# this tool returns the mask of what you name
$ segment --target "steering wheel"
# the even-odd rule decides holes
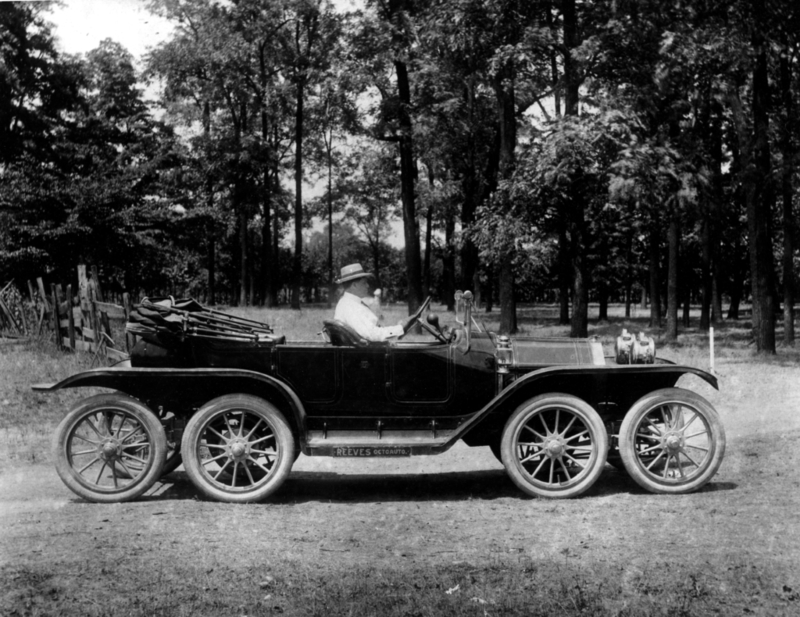
[[[417,322],[424,329],[431,334],[438,340],[442,342],[448,342],[441,334],[432,329],[429,325],[419,319],[429,306],[433,297],[429,295],[418,309],[409,319],[409,331]]]
[[[408,328],[406,334],[418,321],[421,325],[425,325],[419,320],[424,311],[429,305],[431,301],[432,297],[428,296],[426,299],[414,314],[409,317],[408,322]],[[399,337],[397,338],[402,338],[405,334],[405,333]]]

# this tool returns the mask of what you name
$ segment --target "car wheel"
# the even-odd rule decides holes
[[[182,464],[182,458],[180,452],[180,442],[175,440],[173,436],[173,429],[172,425],[174,418],[171,414],[171,417],[166,419],[161,416],[160,421],[164,429],[167,446],[167,452],[166,457],[162,471],[162,477],[176,470]],[[126,468],[120,465],[116,465],[116,470],[120,477],[129,478],[129,472],[141,470],[141,464],[136,461],[128,461]]]
[[[502,459],[508,474],[517,486],[530,495],[551,498],[569,498],[582,494],[592,486],[600,476],[606,461],[608,442],[606,430],[600,417],[592,407],[580,399],[570,395],[557,393],[538,396],[518,407],[506,423],[501,444]]]
[[[680,494],[695,491],[707,483],[718,470],[723,458],[726,444],[724,429],[717,413],[708,401],[696,393],[679,388],[668,388],[653,392],[643,397],[633,405],[624,418],[620,431],[619,440],[621,457],[628,473],[640,486],[654,493]]]
[[[242,503],[262,500],[277,490],[287,476],[295,459],[295,443],[290,427],[279,410],[265,400],[249,395],[237,394],[219,397],[204,405],[188,422],[182,439],[181,450],[185,470],[190,479],[205,495],[220,501]]]
[[[128,396],[119,394],[99,394],[78,402],[57,427],[53,446],[57,472],[66,485],[79,496],[90,501],[108,503],[132,500],[144,494],[161,476],[167,452],[166,438],[159,419],[142,403]]]

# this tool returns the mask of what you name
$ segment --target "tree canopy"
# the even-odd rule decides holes
[[[586,336],[589,302],[599,302],[602,320],[610,302],[649,302],[652,325],[674,339],[694,302],[701,306],[701,327],[738,316],[741,302],[751,302],[756,349],[773,354],[781,305],[785,344],[794,344],[796,194],[800,41],[800,10],[792,0],[367,0],[358,10],[342,11],[326,0],[152,0],[148,8],[174,23],[172,35],[139,60],[111,39],[82,57],[58,53],[46,3],[0,3],[0,280],[65,275],[79,261],[94,263],[118,287],[136,293],[191,293],[207,300],[268,305],[328,300],[338,268],[357,258],[374,270],[381,284],[413,310],[429,292],[451,305],[455,289],[472,289],[485,311],[499,306],[502,331],[516,330],[516,301],[557,301],[573,336]],[[162,92],[159,101],[144,100],[146,83]]]

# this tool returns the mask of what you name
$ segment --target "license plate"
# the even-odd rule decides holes
[[[410,448],[404,447],[334,447],[334,457],[407,457],[411,455]]]

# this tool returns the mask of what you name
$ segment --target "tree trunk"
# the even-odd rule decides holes
[[[421,257],[414,189],[416,177],[413,149],[412,124],[410,113],[410,87],[406,62],[399,60],[394,61],[400,105],[399,117],[400,131],[399,148],[400,152],[401,192],[403,215],[406,266],[408,282],[408,309],[410,314],[417,310],[423,299],[421,271]]]
[[[423,294],[426,296],[431,293],[431,268],[432,236],[433,212],[433,204],[431,201],[428,205],[426,216],[425,245],[423,268]],[[428,172],[428,178],[431,191],[433,191],[435,182],[433,168],[431,164],[426,164]]]
[[[328,299],[327,301],[329,308],[332,304],[334,291],[335,289],[333,259],[333,222],[332,218],[333,210],[332,179],[332,145],[333,135],[331,131],[330,140],[327,146],[328,172]]]
[[[572,275],[572,308],[570,338],[584,338],[588,336],[588,289],[585,268],[585,258],[583,249],[585,229],[584,208],[580,194],[574,190],[572,197],[573,202],[572,207],[574,211],[570,216],[569,241],[571,255]]]
[[[724,316],[722,308],[722,287],[723,275],[721,253],[721,226],[720,222],[725,204],[725,197],[723,175],[723,159],[724,161],[722,122],[723,110],[719,102],[714,102],[710,125],[711,129],[711,143],[713,166],[713,193],[710,242],[712,286],[712,306],[711,317],[712,323],[724,322]]]
[[[633,269],[632,265],[633,253],[633,232],[627,233],[626,242],[625,290],[625,316],[628,320],[631,316],[632,295],[633,279]]]
[[[206,234],[208,303],[213,306],[216,302],[215,284],[216,264],[216,234],[214,214],[214,189],[212,176],[206,169],[205,191],[206,207],[208,219]],[[203,125],[206,147],[210,142],[210,132],[211,128],[210,117],[210,105],[208,101],[205,101],[203,107]]]
[[[264,190],[262,220],[262,228],[261,232],[262,242],[261,250],[262,256],[262,304],[268,307],[275,307],[275,300],[271,293],[272,286],[271,281],[272,270],[271,257],[272,235],[271,227],[272,215],[271,211],[270,178],[269,170],[264,170],[264,181],[265,185]]]
[[[566,325],[570,323],[569,310],[570,279],[571,273],[570,249],[568,245],[567,228],[567,223],[563,215],[559,217],[559,229],[558,252],[557,256],[558,262],[557,266],[558,274],[559,296],[559,325]]]
[[[292,271],[292,285],[291,308],[300,310],[300,290],[302,270],[302,259],[303,241],[302,234],[303,212],[302,187],[303,157],[304,90],[304,78],[298,76],[296,86],[295,145],[295,163],[294,167],[295,179],[295,210],[294,214],[295,234],[295,246]]]
[[[483,301],[486,313],[491,313],[493,309],[495,278],[495,270],[492,268],[487,268],[486,273],[486,286],[481,290],[482,294],[481,297]],[[480,306],[480,302],[476,302],[476,306]],[[477,288],[481,289],[479,285]]]
[[[670,221],[668,231],[668,286],[667,315],[666,340],[677,341],[678,331],[678,263],[679,233],[677,221],[673,215]]]
[[[247,306],[247,257],[248,235],[247,231],[248,223],[248,217],[246,211],[243,197],[239,197],[239,204],[240,208],[239,223],[240,251],[240,283],[239,306]]]
[[[783,32],[782,42],[786,51],[780,55],[780,84],[784,113],[781,141],[781,146],[783,163],[781,191],[782,195],[783,231],[783,259],[784,345],[793,346],[795,341],[794,314],[794,249],[795,221],[793,213],[793,187],[792,182],[794,151],[792,139],[792,128],[794,124],[794,110],[792,90],[792,70],[788,53],[789,45]]]
[[[751,0],[756,23],[753,32],[752,42],[755,58],[753,73],[753,139],[752,160],[745,167],[745,178],[743,183],[746,192],[753,307],[753,332],[757,352],[776,354],[773,284],[774,270],[772,260],[772,244],[770,234],[772,195],[770,184],[769,113],[769,90],[767,46],[763,36],[765,8],[764,0]]]
[[[444,253],[442,259],[443,274],[442,287],[443,299],[447,306],[448,311],[455,311],[455,301],[454,299],[456,287],[455,278],[455,249],[454,245],[455,223],[455,217],[452,209],[448,209],[445,222],[445,242]]]
[[[598,317],[598,321],[603,322],[609,321],[608,320],[609,290],[607,285],[604,283],[599,286],[597,291],[598,295],[599,312]]]
[[[262,294],[262,304],[270,307],[274,307],[274,299],[271,293],[271,276],[272,272],[271,255],[272,238],[271,219],[271,191],[270,164],[268,160],[264,165],[263,176],[262,215],[262,227],[261,232],[262,244],[261,248],[262,274],[261,286]],[[265,145],[269,143],[269,129],[267,111],[262,108],[261,117],[263,141]]]
[[[507,255],[504,261],[500,264],[498,285],[499,289],[500,315],[500,322],[499,333],[512,334],[517,331],[516,314],[516,308],[514,294],[514,279],[512,259],[512,255]]]
[[[216,271],[216,257],[215,226],[213,217],[208,221],[207,232],[207,255],[208,287],[208,303],[212,305],[216,304],[216,291],[215,287]]]
[[[512,177],[515,165],[516,131],[516,119],[515,90],[514,86],[515,72],[513,65],[509,63],[499,73],[494,82],[500,137],[500,153],[498,173],[498,179],[508,179]],[[516,305],[514,295],[514,279],[513,262],[515,253],[513,244],[504,248],[504,254],[499,263],[499,279],[498,284],[500,311],[499,333],[514,334],[517,328]]]
[[[272,281],[273,268],[271,251],[272,241],[271,210],[272,188],[270,178],[270,159],[269,155],[264,163],[263,176],[263,189],[262,202],[261,257],[262,269],[260,285],[261,293],[261,304],[270,307],[275,306]],[[265,50],[267,46],[263,42],[259,48],[259,68],[260,88],[256,91],[260,106],[261,124],[261,133],[263,146],[268,153],[270,152],[270,136],[269,115],[267,111],[267,99],[268,81],[266,55]]]
[[[568,227],[570,231],[569,243],[571,256],[573,289],[572,298],[571,337],[586,337],[588,333],[588,278],[585,271],[584,241],[585,219],[585,206],[578,189],[579,182],[577,178],[573,181],[571,189]],[[562,0],[561,5],[563,20],[563,32],[565,52],[563,57],[565,90],[564,105],[565,116],[577,116],[579,111],[579,94],[580,80],[577,66],[570,52],[581,43],[578,36],[576,5],[576,0]]]
[[[659,286],[659,273],[660,245],[657,227],[654,221],[650,231],[649,245],[650,252],[649,275],[650,299],[651,303],[650,312],[650,320],[649,324],[651,328],[660,328],[662,319]]]
[[[466,86],[464,90],[468,115],[467,154],[467,164],[463,173],[462,186],[464,197],[461,209],[461,223],[463,229],[468,229],[474,221],[474,214],[478,204],[478,172],[475,153],[476,141],[474,136],[475,86],[474,78],[467,81]],[[461,260],[460,283],[463,290],[471,289],[474,276],[478,261],[478,250],[468,237],[463,240],[461,251]]]
[[[270,294],[276,307],[280,302],[279,291],[282,286],[280,266],[280,254],[279,249],[281,236],[280,229],[280,218],[278,208],[279,201],[276,201],[273,211],[272,238],[272,246],[270,264],[271,272],[270,279]],[[277,157],[274,157],[272,163],[272,186],[280,187],[280,165]],[[277,126],[273,126],[273,143],[276,147],[279,142],[279,132]]]
[[[712,291],[711,263],[710,230],[711,223],[709,213],[704,213],[702,222],[701,237],[701,310],[700,329],[706,331],[710,328],[711,301]]]

